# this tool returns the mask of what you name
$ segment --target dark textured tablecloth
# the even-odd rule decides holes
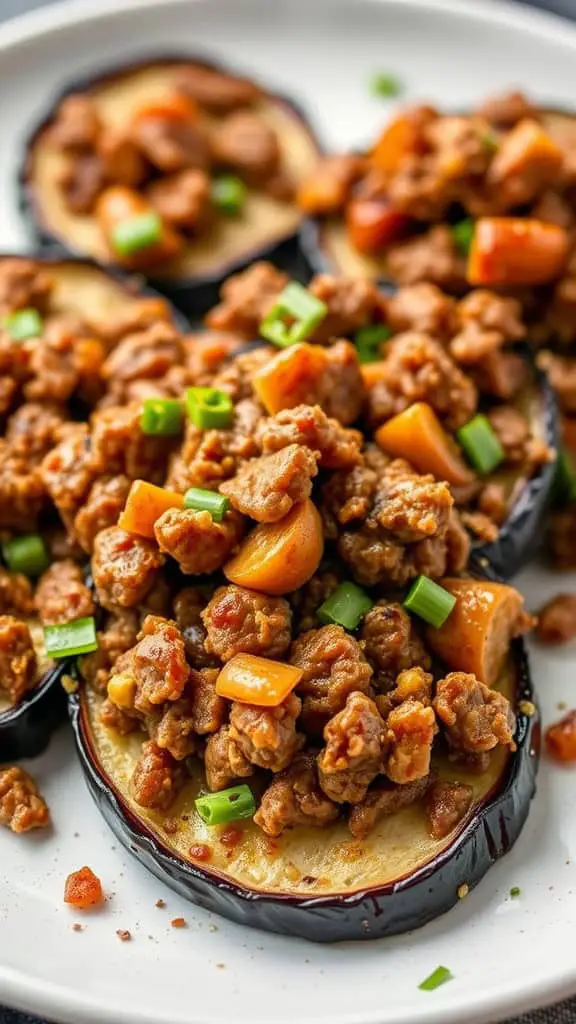
[[[564,1002],[553,1007],[525,1015],[512,1021],[505,1022],[505,1024],[576,1024],[576,999]],[[46,6],[54,0],[0,0],[0,20],[43,6]],[[547,9],[559,14],[576,19],[576,0],[518,0],[518,2]],[[46,1024],[37,1018],[8,1009],[0,1007],[0,1024]],[[469,1017],[470,1024],[473,1024],[473,1018]],[[77,1024],[84,1024],[81,1020]],[[463,4],[467,1],[461,0]]]

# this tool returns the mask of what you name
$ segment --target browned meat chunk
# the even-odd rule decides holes
[[[496,481],[485,485],[480,493],[478,497],[478,509],[486,515],[498,525],[500,525],[506,520],[508,513],[508,499],[505,487],[500,483]]]
[[[260,453],[255,441],[254,434],[261,415],[261,410],[248,398],[236,404],[232,424],[229,429],[201,431],[189,422],[187,426],[184,442],[180,454],[172,458],[166,486],[183,493],[191,486],[214,489],[224,480],[233,475],[240,459],[247,459]]]
[[[527,204],[539,197],[548,186],[553,186],[558,179],[563,163],[563,152],[544,131],[535,119],[524,118],[504,135],[490,165],[486,178],[488,186],[497,193],[499,206],[506,209]]]
[[[437,483],[432,476],[402,475],[405,467],[399,460],[390,464],[386,477],[376,495],[374,506],[369,520],[394,535],[395,539],[405,544],[417,542],[426,538],[445,534],[454,500],[446,483]]]
[[[83,216],[93,213],[96,201],[106,184],[106,179],[103,161],[97,152],[90,151],[65,154],[57,181],[66,204],[71,213]]]
[[[17,765],[0,769],[0,824],[6,826],[16,833],[22,833],[37,828],[44,828],[50,825],[50,815],[48,807],[40,793],[34,779],[22,768]]]
[[[160,749],[168,751],[178,762],[196,753],[198,745],[191,710],[191,704],[189,696],[184,696],[165,707],[159,721],[154,725],[152,735],[155,742]]]
[[[278,837],[287,829],[300,825],[319,827],[324,827],[334,821],[339,815],[339,808],[323,792],[319,785],[315,759],[313,754],[302,753],[297,756],[287,770],[275,778],[263,794],[259,808],[253,820],[268,836]]]
[[[429,774],[433,742],[437,729],[433,708],[424,706],[420,701],[410,698],[391,711],[386,721],[386,741],[388,747],[384,770],[388,777],[397,784],[404,785],[425,777]]]
[[[285,769],[303,744],[305,738],[296,732],[296,722],[302,707],[302,702],[296,695],[290,694],[283,703],[275,707],[266,708],[246,704],[232,703],[230,714],[230,737],[250,763],[275,772],[279,772]]]
[[[478,397],[476,388],[471,379],[462,372],[440,343],[425,335],[409,332],[398,336],[390,343],[379,379],[370,390],[368,396],[368,413],[371,424],[376,425],[402,411],[415,402],[421,401],[429,404],[450,429],[454,430],[464,425],[473,415],[476,410]]]
[[[471,806],[473,798],[473,790],[471,786],[462,783],[442,781],[438,780],[434,782],[427,794],[426,807],[430,833],[434,839],[442,839],[451,833],[467,814]]]
[[[339,526],[343,526],[356,520],[365,520],[371,510],[378,485],[378,473],[365,464],[361,464],[348,471],[337,471],[332,474],[322,488],[323,505],[322,510],[326,535],[331,539],[336,539],[340,533]]]
[[[382,769],[382,762],[385,745],[386,731],[384,723],[374,702],[363,693],[353,692],[348,697],[344,709],[331,718],[324,730],[325,747],[318,757],[319,782],[326,795],[336,802],[358,803],[364,799],[369,785]]]
[[[136,646],[121,656],[116,663],[116,672],[130,677],[134,685],[132,705],[137,712],[144,715],[153,714],[157,706],[169,701],[177,701],[182,695],[189,678],[190,670],[186,661],[184,643],[181,635],[174,623],[158,616],[148,615],[145,619]]]
[[[455,300],[445,294],[435,285],[424,282],[410,286],[402,287],[389,299],[387,309],[387,321],[395,333],[411,331],[430,335],[440,340],[450,339],[456,332],[458,325],[457,309]]]
[[[215,522],[208,511],[181,510],[173,509],[165,512],[154,524],[154,531],[159,548],[178,562],[181,570],[184,574],[199,575],[216,572],[230,556],[241,538],[243,530],[243,521],[237,513],[227,512],[222,523]]]
[[[39,579],[35,595],[35,605],[43,625],[51,625],[69,622],[75,619],[94,615],[94,604],[90,591],[86,585],[81,567],[71,559],[54,562]]]
[[[200,106],[216,114],[224,114],[232,110],[255,103],[261,96],[261,90],[251,81],[222,72],[200,64],[188,64],[178,69],[175,81],[177,88],[198,102]]]
[[[150,201],[163,219],[179,228],[190,230],[197,229],[206,218],[210,210],[210,179],[203,170],[189,169],[170,176],[161,178],[150,185],[147,194]]]
[[[275,131],[258,115],[250,111],[241,110],[233,113],[220,122],[211,135],[211,144],[213,156],[216,163],[237,170],[243,178],[255,184],[266,182],[279,170],[281,153],[278,138]]]
[[[288,602],[282,598],[269,596],[234,585],[218,588],[201,615],[207,633],[206,649],[226,663],[238,653],[246,653],[271,658],[281,658],[289,648],[291,639],[291,611]]]
[[[18,257],[11,258],[7,257],[0,260],[0,309],[5,313],[29,307],[33,307],[41,312],[45,310],[53,288],[53,279],[49,270],[41,263],[35,260]]]
[[[231,331],[250,338],[258,336],[259,325],[275,304],[280,294],[289,280],[288,276],[267,262],[256,262],[245,270],[228,278],[221,288],[220,295],[220,304],[213,308],[205,318],[207,326],[216,330]]]
[[[23,622],[10,615],[1,615],[0,620],[0,689],[6,693],[12,703],[16,704],[34,684],[36,675],[36,655],[28,626]]]
[[[303,675],[297,691],[303,699],[303,717],[307,731],[314,733],[321,732],[327,719],[343,709],[350,694],[355,691],[371,693],[372,668],[366,659],[359,643],[341,627],[336,625],[329,625],[301,634],[292,644],[290,662],[303,670]]]
[[[319,467],[330,469],[349,469],[361,461],[362,434],[358,431],[344,428],[338,420],[329,418],[319,406],[300,405],[293,408],[283,410],[272,417],[262,420],[259,426],[257,437],[264,453],[276,452],[294,444],[304,445],[319,455]]]
[[[132,716],[118,707],[109,699],[105,699],[100,706],[99,717],[99,722],[107,728],[114,731],[124,736],[132,733],[138,729],[139,725],[138,721]]]
[[[538,365],[547,372],[552,387],[556,394],[561,410],[570,415],[576,413],[576,358],[569,356],[563,356],[547,352],[541,352],[538,357]]]
[[[9,418],[5,436],[13,452],[24,457],[31,459],[41,458],[57,444],[64,419],[63,411],[58,405],[51,406],[45,403],[26,402],[22,404]]]
[[[576,594],[558,594],[545,604],[538,613],[538,623],[536,629],[537,636],[544,643],[551,645],[566,643],[576,637]]]
[[[194,732],[201,736],[217,732],[225,723],[228,710],[227,702],[216,693],[216,682],[219,670],[211,668],[206,668],[198,672],[192,672],[191,714]]]
[[[41,478],[45,487],[65,522],[70,520],[84,502],[98,472],[98,465],[92,450],[91,441],[86,429],[79,427],[46,455],[41,466]]]
[[[32,616],[34,609],[31,583],[27,577],[19,573],[12,573],[0,567],[0,615]]]
[[[478,109],[479,116],[485,119],[498,128],[511,128],[519,121],[526,117],[538,117],[539,112],[522,92],[516,91],[511,91],[490,97],[483,102]]]
[[[374,669],[379,689],[386,689],[399,673],[417,666],[429,669],[431,661],[412,619],[400,604],[381,601],[372,608],[364,618],[361,635],[366,657]]]
[[[140,185],[147,174],[147,167],[142,155],[138,148],[131,139],[128,131],[123,127],[113,128],[107,125],[107,130],[101,134],[98,140],[97,151],[107,182],[132,187]]]
[[[286,516],[295,504],[309,497],[312,489],[312,479],[318,472],[315,454],[302,445],[293,444],[279,451],[251,460],[241,465],[235,476],[221,485],[220,491],[229,498],[235,508],[259,522],[276,522]]]
[[[159,112],[135,118],[130,127],[130,138],[150,163],[164,174],[172,174],[189,168],[208,169],[210,161],[210,148],[206,131],[200,123],[195,123],[192,119],[165,117]]]
[[[309,286],[309,291],[327,306],[327,314],[315,330],[310,339],[316,342],[325,342],[335,338],[351,338],[359,328],[384,320],[386,309],[385,301],[373,281],[352,277],[336,277],[326,274],[317,274],[312,280]]]
[[[51,127],[50,134],[51,141],[56,148],[64,150],[79,151],[93,148],[96,144],[102,128],[96,105],[89,95],[79,93],[70,95],[63,100],[58,107],[55,121]]]
[[[387,718],[391,711],[405,702],[411,700],[417,701],[426,707],[432,704],[433,675],[419,666],[401,671],[395,681],[394,687],[385,693],[376,697],[376,702],[383,717]]]
[[[298,622],[298,633],[314,629],[320,625],[317,615],[318,609],[334,592],[341,582],[338,575],[329,571],[323,571],[316,574],[299,590],[289,596]]]
[[[42,473],[38,467],[31,465],[28,459],[14,453],[9,445],[0,440],[0,528],[21,530],[34,529],[46,501],[46,489]]]
[[[176,798],[184,780],[183,772],[181,767],[168,751],[161,749],[151,741],[143,744],[141,756],[137,763],[130,781],[130,788],[133,798],[139,806],[162,811],[168,810]]]
[[[514,750],[515,715],[507,698],[498,692],[487,687],[473,675],[461,672],[452,672],[438,682],[433,706],[438,717],[446,729],[450,743],[455,748],[474,753],[489,752],[500,743]]]
[[[549,461],[553,456],[542,439],[532,436],[529,420],[519,410],[511,406],[501,405],[489,410],[488,419],[502,446],[507,463],[524,463],[526,472],[531,473],[540,465]]]
[[[92,419],[92,451],[101,473],[114,474],[124,474],[131,479],[143,479],[159,484],[164,482],[168,458],[174,446],[173,438],[143,434],[140,424],[141,412],[141,402],[124,407],[112,406],[96,413]]]
[[[526,327],[522,318],[522,304],[516,299],[500,295],[487,289],[474,289],[458,303],[458,318],[462,329],[472,325],[485,332],[495,332],[500,336],[501,342],[514,342],[523,339],[526,334]]]
[[[355,839],[364,840],[381,819],[388,817],[422,799],[428,790],[431,780],[429,775],[411,782],[401,785],[388,785],[384,787],[379,786],[369,790],[364,800],[351,808],[348,823],[350,831]]]
[[[222,726],[217,733],[210,736],[206,744],[204,764],[208,789],[213,792],[225,789],[238,778],[248,777],[254,773],[254,767],[247,759],[238,745],[230,736],[230,726]]]
[[[110,354],[102,368],[102,374],[105,380],[113,382],[119,381],[129,381],[148,378],[154,380],[163,377],[173,366],[182,362],[184,353],[182,341],[175,329],[168,323],[158,322],[137,333],[130,334],[123,338]]]
[[[206,606],[207,596],[200,588],[186,587],[180,591],[174,600],[174,617],[183,636],[187,657],[192,666],[197,669],[209,668],[218,665],[218,658],[208,652],[205,647],[206,631],[202,622],[201,614]]]
[[[98,600],[106,608],[113,611],[119,606],[126,608],[134,607],[141,603],[153,586],[158,572],[165,560],[152,542],[128,533],[117,527],[109,527],[98,534],[95,539],[91,564]]]
[[[92,552],[96,535],[101,531],[116,524],[120,514],[124,507],[131,483],[128,477],[124,475],[99,477],[93,484],[88,494],[85,502],[75,516],[73,523],[73,534],[80,546],[88,553]]]
[[[466,269],[465,260],[456,247],[452,234],[448,226],[442,224],[433,226],[430,230],[406,241],[390,246],[387,255],[387,268],[392,278],[400,285],[407,286],[422,282],[429,282],[449,291],[463,290],[466,282]]]

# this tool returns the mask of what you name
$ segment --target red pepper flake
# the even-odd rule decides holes
[[[75,932],[80,932],[84,930],[84,925],[83,925],[79,923],[74,923],[72,926],[72,930]]]
[[[576,762],[576,708],[568,712],[560,721],[550,726],[546,732],[546,744],[549,754],[559,761],[565,763],[571,763]]]
[[[179,917],[172,919],[170,923],[173,928],[185,928],[187,925],[186,920],[182,917]]]
[[[211,861],[212,855],[212,848],[206,844],[194,844],[189,847],[189,855],[192,859],[203,862]]]
[[[232,826],[226,829],[219,835],[219,842],[227,848],[233,848],[239,844],[243,839],[244,834],[242,830],[241,830]]]
[[[81,910],[94,909],[102,905],[104,901],[104,896],[100,880],[89,867],[85,866],[76,872],[72,873],[67,877],[65,885],[64,902],[73,907]]]
[[[162,899],[158,899],[155,904],[157,908],[161,909],[165,908],[166,904],[164,900]]]
[[[117,929],[116,933],[121,942],[125,942],[130,941],[132,937],[129,930]]]

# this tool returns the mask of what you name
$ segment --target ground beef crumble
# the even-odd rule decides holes
[[[50,815],[48,807],[40,793],[36,784],[31,776],[22,768],[18,766],[0,768],[0,824],[7,827],[16,833],[22,833],[38,828],[47,828],[50,823]]]

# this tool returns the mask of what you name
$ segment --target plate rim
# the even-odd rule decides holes
[[[47,1016],[64,1024],[135,1024],[158,1024],[158,1017],[85,996],[79,991],[38,978],[28,977],[26,972],[0,964],[0,999],[8,1005],[23,1011]],[[509,0],[480,0],[429,0],[321,0],[324,4],[363,5],[368,3],[393,8],[410,8],[425,13],[433,10],[471,22],[475,21],[520,31],[576,52],[576,25],[560,15],[525,6]],[[159,8],[188,6],[192,3],[218,3],[222,0],[57,0],[49,6],[12,16],[0,25],[0,53],[17,49],[29,42],[48,37],[63,29],[71,30],[123,16],[127,13]],[[492,1024],[504,1015],[519,1015],[576,995],[576,965],[551,977],[535,977],[530,985],[524,978],[519,992],[518,983],[508,985],[505,991],[485,995],[474,1008],[476,1024]],[[415,1014],[412,1008],[397,1013],[395,1024],[461,1024],[471,1010],[465,991],[446,1006],[425,1006]],[[361,1012],[340,1017],[336,1024],[382,1024],[378,1014],[367,1016]],[[315,1024],[320,1018],[301,1017],[302,1024]],[[189,1024],[210,1024],[205,1018],[197,1018]],[[173,1018],[166,1017],[162,1024],[181,1024]],[[267,1024],[280,1024],[270,1017]]]

